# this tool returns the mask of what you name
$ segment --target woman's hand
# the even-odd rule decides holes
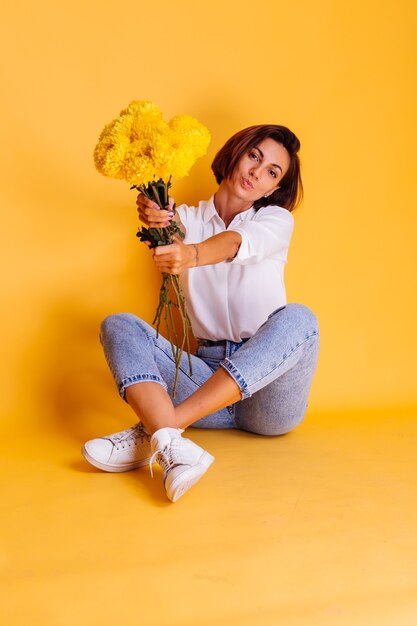
[[[163,246],[159,246],[153,249],[153,259],[157,267],[161,272],[165,272],[171,274],[181,274],[185,269],[193,267],[196,265],[196,249],[194,245],[188,245],[177,240],[175,243]]]
[[[161,210],[156,203],[151,200],[141,193],[139,193],[136,201],[139,220],[147,226],[151,228],[160,228],[169,226],[170,223],[174,214],[172,210],[174,199],[169,196],[169,202],[170,210]]]

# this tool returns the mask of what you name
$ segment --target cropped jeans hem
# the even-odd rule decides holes
[[[134,384],[142,382],[154,382],[158,383],[167,391],[167,385],[163,379],[153,374],[148,374],[140,374],[127,377],[122,380],[119,386],[119,393],[123,400],[127,401],[125,395],[126,388]]]
[[[242,396],[241,400],[248,398],[252,395],[244,378],[242,374],[229,359],[226,359],[218,364],[227,371],[234,380],[240,389]]]

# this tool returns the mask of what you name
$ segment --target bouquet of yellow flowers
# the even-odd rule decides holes
[[[163,209],[169,208],[169,190],[172,178],[179,179],[186,175],[198,157],[205,154],[210,141],[210,134],[207,128],[190,115],[177,115],[168,122],[164,121],[159,107],[150,101],[132,101],[127,108],[122,110],[119,116],[104,127],[94,151],[94,160],[97,170],[105,176],[126,180],[134,188],[141,192]],[[190,370],[192,376],[189,339],[191,326],[182,289],[177,275],[163,273],[163,277],[159,303],[153,323],[158,331],[163,314],[176,366],[176,373],[173,393],[175,397],[180,362],[185,346],[187,350]],[[173,219],[169,226],[161,228],[142,228],[137,234],[141,241],[148,241],[152,247],[173,243],[175,235],[184,237],[177,223]],[[182,339],[178,341],[172,310],[172,305],[178,308],[182,322]],[[175,215],[175,204],[172,209]],[[171,287],[174,299],[171,297]]]

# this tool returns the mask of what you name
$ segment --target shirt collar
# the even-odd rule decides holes
[[[214,203],[214,193],[207,202],[204,211],[203,219],[205,225],[206,224],[215,216],[219,217],[216,209]]]
[[[203,219],[205,225],[214,217],[221,219],[216,210],[214,202],[214,193],[207,202],[204,210]],[[253,206],[239,214],[243,220],[243,216],[248,215],[254,211]]]

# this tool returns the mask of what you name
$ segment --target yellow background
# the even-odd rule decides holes
[[[159,280],[148,254],[134,237],[137,224],[133,192],[122,182],[104,178],[95,171],[91,155],[100,130],[132,99],[154,99],[168,118],[179,112],[195,115],[211,129],[213,139],[208,153],[172,191],[178,202],[192,203],[207,198],[216,188],[210,169],[211,158],[233,132],[255,123],[279,123],[289,126],[301,139],[305,203],[295,212],[296,225],[286,272],[288,301],[305,303],[318,315],[322,336],[321,356],[309,403],[312,410],[407,405],[416,403],[415,366],[416,339],[415,255],[416,196],[412,174],[415,164],[416,127],[414,3],[338,2],[204,2],[152,3],[11,2],[3,11],[3,46],[1,174],[2,233],[1,262],[5,293],[1,311],[3,407],[5,419],[35,422],[56,410],[56,402],[71,402],[76,413],[99,409],[103,396],[114,394],[97,339],[99,321],[110,312],[129,310],[150,320],[155,308]]]
[[[1,586],[6,599],[4,625],[142,624],[152,626],[200,624],[276,625],[282,619],[289,626],[409,625],[416,616],[415,478],[416,332],[416,189],[416,4],[414,0],[297,1],[125,2],[89,0],[16,2],[3,6],[1,24],[1,262],[2,274],[0,402],[3,428],[1,462],[4,551],[0,550]],[[99,322],[109,313],[128,310],[152,321],[160,281],[147,250],[136,239],[137,220],[134,195],[125,183],[104,178],[94,170],[92,152],[102,127],[133,99],[154,99],[168,118],[178,113],[192,113],[213,132],[209,152],[172,191],[178,203],[207,199],[217,187],[209,167],[214,154],[233,133],[251,124],[274,123],[288,125],[300,138],[305,201],[294,214],[296,224],[286,272],[288,301],[305,303],[318,315],[321,331],[321,351],[306,421],[294,434],[278,440],[235,433],[195,432],[192,437],[217,457],[211,474],[172,507],[166,500],[159,475],[152,482],[146,471],[120,476],[97,472],[81,459],[78,448],[85,439],[133,424],[130,410],[117,395],[98,340]]]

